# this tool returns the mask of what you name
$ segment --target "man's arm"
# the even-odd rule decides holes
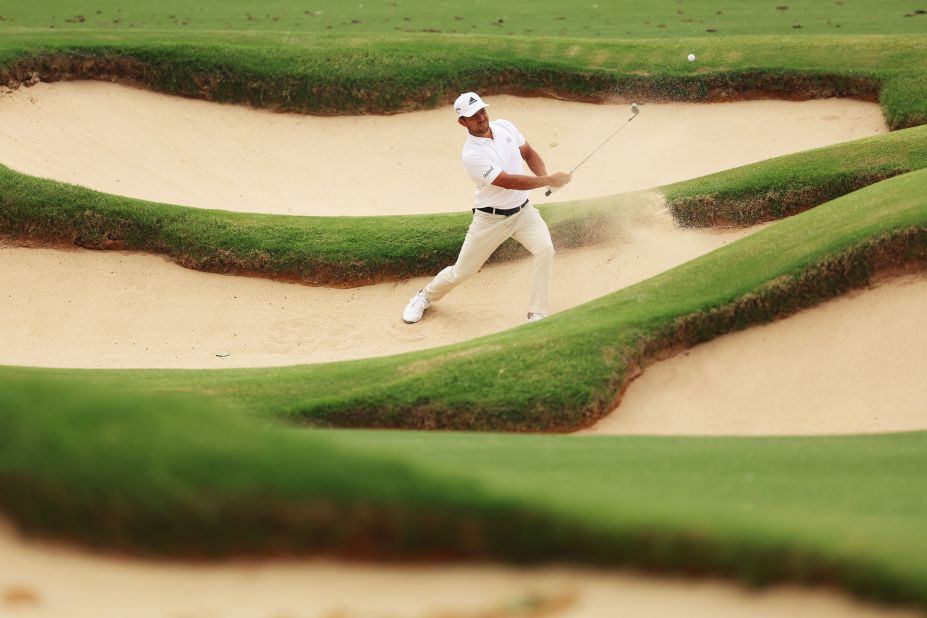
[[[551,175],[540,176],[516,175],[501,172],[492,183],[493,185],[507,189],[522,190],[527,190],[551,186],[556,187],[561,187],[570,181],[571,175],[560,172]]]
[[[529,143],[525,142],[519,149],[523,159],[527,164],[530,170],[537,176],[548,176],[545,164],[540,155],[531,147]]]
[[[521,155],[535,176],[509,174],[503,171],[493,180],[492,184],[506,189],[527,190],[551,186],[560,187],[569,182],[572,177],[568,174],[559,172],[552,175],[548,174],[544,162],[538,153],[526,142],[520,148]]]

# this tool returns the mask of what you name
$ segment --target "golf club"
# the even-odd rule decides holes
[[[639,108],[636,103],[632,103],[631,108],[632,116],[607,138],[587,156],[569,172],[570,176],[594,154],[619,132],[639,114]],[[548,187],[545,193],[545,196],[549,196],[555,191],[560,188]]]

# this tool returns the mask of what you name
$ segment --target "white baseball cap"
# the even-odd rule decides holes
[[[489,106],[483,101],[477,93],[473,92],[467,92],[460,95],[455,102],[454,107],[458,117],[470,117],[480,110]]]

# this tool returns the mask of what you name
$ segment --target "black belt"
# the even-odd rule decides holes
[[[526,206],[527,206],[529,201],[527,198],[524,203],[518,207],[509,209],[500,209],[489,207],[477,208],[471,209],[474,213],[477,211],[485,212],[490,214],[503,215],[507,217],[516,214]]]

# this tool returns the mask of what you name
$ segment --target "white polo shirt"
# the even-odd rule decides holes
[[[462,156],[465,169],[476,185],[475,200],[475,208],[491,207],[505,209],[518,207],[528,199],[529,192],[525,190],[513,190],[495,186],[491,184],[502,171],[512,174],[524,174],[523,160],[519,148],[526,143],[525,139],[511,122],[500,119],[489,122],[493,138],[482,138],[469,135],[463,147]]]

